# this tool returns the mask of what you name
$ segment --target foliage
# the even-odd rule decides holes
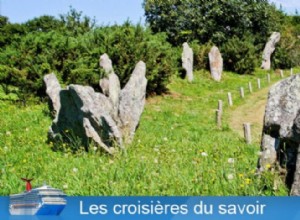
[[[213,45],[211,42],[209,42],[205,44],[201,44],[197,41],[192,41],[194,42],[191,42],[190,46],[193,50],[194,56],[194,68],[199,70],[202,69],[208,69],[209,67],[209,61],[208,54],[210,50]]]
[[[300,21],[300,16],[287,16],[285,19],[285,24],[282,29],[281,34],[281,39],[277,46],[276,44],[276,49],[272,57],[272,65],[274,68],[278,68],[282,69],[294,67],[300,65],[300,37],[299,39],[300,33],[300,24],[295,22]]]
[[[147,68],[146,78],[148,79],[148,83],[147,90],[148,94],[154,94],[152,93],[160,94],[166,91],[166,86],[171,75],[176,72],[176,58],[173,54],[173,50],[170,44],[166,42],[166,36],[163,34],[159,34],[153,35],[149,29],[145,29],[140,25],[134,26],[129,23],[131,22],[127,22],[120,26],[115,25],[111,27],[97,28],[94,32],[94,36],[93,40],[101,39],[103,43],[99,42],[98,52],[94,54],[101,54],[107,52],[112,60],[116,73],[119,77],[121,82],[121,86],[124,86],[128,80],[136,64],[139,60],[143,60],[146,64]]]
[[[0,84],[6,88],[10,86],[18,86],[26,96],[34,94],[40,97],[44,95],[45,93],[42,81],[43,76],[51,72],[55,72],[63,84],[68,84],[75,83],[93,86],[96,90],[100,90],[98,84],[101,74],[98,62],[100,54],[107,53],[111,57],[116,72],[120,78],[121,84],[124,85],[128,80],[136,64],[140,59],[147,63],[147,76],[148,82],[147,93],[151,94],[155,93],[160,94],[166,91],[166,86],[170,77],[175,71],[176,64],[172,49],[170,44],[166,42],[166,38],[164,34],[159,34],[153,35],[150,30],[139,25],[134,26],[129,21],[120,26],[104,27],[94,27],[94,21],[87,17],[82,17],[82,13],[71,9],[69,13],[65,15],[61,15],[60,20],[50,16],[42,16],[29,21],[21,25],[10,24],[4,16],[1,21],[1,28],[5,31],[1,33],[0,42],[3,46],[0,52],[0,62],[1,68],[6,70],[0,73]],[[16,75],[18,71],[18,77],[12,77]]]
[[[202,44],[210,41],[219,46],[234,36],[241,38],[246,34],[251,34],[255,37],[256,43],[260,43],[264,41],[267,35],[272,31],[278,30],[282,16],[281,12],[277,11],[274,5],[270,5],[267,0],[231,0],[227,1],[219,0],[213,0],[209,1],[203,0],[152,0],[144,0],[144,6],[146,19],[154,33],[163,32],[167,32],[168,40],[174,45],[179,45],[186,41],[199,40]]]
[[[240,39],[236,37],[231,38],[228,42],[224,44],[221,50],[222,55],[225,69],[241,74],[249,74],[253,72],[255,68],[256,65],[255,48],[253,45],[253,38],[249,37],[245,37],[244,39]]]

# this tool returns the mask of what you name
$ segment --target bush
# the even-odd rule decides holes
[[[101,54],[107,53],[112,60],[115,71],[119,77],[122,87],[126,84],[136,64],[139,60],[143,60],[146,64],[147,70],[146,76],[148,80],[147,94],[160,94],[166,91],[166,86],[172,73],[176,72],[176,58],[173,54],[173,50],[170,44],[166,42],[166,35],[161,33],[153,35],[150,30],[139,25],[135,26],[128,22],[120,26],[116,25],[111,27],[99,27],[83,33],[76,31],[76,35],[69,29],[60,29],[48,31],[37,31],[29,32],[20,38],[19,42],[12,42],[0,51],[0,63],[1,67],[4,71],[0,75],[0,84],[18,86],[27,96],[36,95],[40,97],[45,95],[42,79],[44,75],[51,72],[55,72],[63,84],[77,84],[90,85],[99,90],[99,81],[101,73],[99,66],[99,58]],[[12,71],[8,72],[5,70],[14,70],[13,73],[21,73],[23,77],[11,77]]]
[[[286,26],[282,31],[281,35],[281,39],[279,43],[276,47],[275,51],[272,57],[272,67],[275,68],[285,69],[300,65],[300,40],[298,36],[300,32],[300,25],[298,26],[286,25]]]
[[[153,35],[149,29],[145,29],[140,25],[134,26],[127,22],[121,26],[117,26],[101,28],[96,29],[94,35],[95,36],[94,40],[101,39],[102,43],[101,45],[95,54],[99,54],[108,53],[108,54],[112,60],[115,72],[120,77],[121,86],[124,86],[127,82],[137,62],[141,60],[145,62],[147,67],[146,78],[148,79],[147,94],[160,94],[166,91],[166,86],[168,83],[171,75],[176,72],[176,56],[174,56],[174,50],[166,40],[166,35],[162,33]]]
[[[199,42],[197,41],[193,41],[190,46],[193,50],[194,54],[194,68],[198,70],[203,69],[208,69],[209,67],[209,59],[208,54],[210,50],[213,45],[211,42],[209,42],[205,44],[199,44]]]
[[[253,38],[249,37],[243,38],[245,39],[240,39],[236,37],[232,37],[228,42],[223,45],[221,51],[223,58],[224,63],[224,67],[226,70],[233,71],[240,74],[249,74],[253,72],[255,68],[256,65],[255,48],[252,41]]]

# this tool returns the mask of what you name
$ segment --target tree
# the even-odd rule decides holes
[[[28,32],[32,32],[36,31],[41,32],[47,32],[55,30],[58,30],[62,28],[63,24],[61,20],[57,19],[53,16],[44,15],[39,17],[38,17],[28,21],[25,24],[26,27]]]
[[[154,33],[161,32],[167,32],[168,40],[174,45],[181,45],[184,41],[199,40],[202,44],[211,40],[214,44],[220,45],[229,39],[234,36],[241,38],[247,33],[257,37],[257,41],[265,40],[270,32],[278,30],[278,19],[280,19],[280,12],[276,10],[275,5],[270,5],[267,0],[209,0],[211,1],[203,0],[144,0],[143,4],[145,12],[146,19]]]

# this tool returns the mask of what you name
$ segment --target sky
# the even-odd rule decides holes
[[[139,22],[144,23],[145,19],[142,4],[144,0],[0,0],[0,14],[8,17],[10,22],[15,23],[22,23],[39,16],[44,15],[51,15],[57,17],[61,14],[66,14],[69,10],[71,6],[78,11],[82,11],[83,15],[87,15],[91,18],[95,18],[98,25],[103,25],[122,24],[128,19],[135,24]],[[269,0],[274,3],[279,8],[280,4],[286,13],[295,13],[296,8],[300,13],[300,0]]]

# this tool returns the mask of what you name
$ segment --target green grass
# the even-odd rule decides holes
[[[274,172],[267,173],[260,176],[255,175],[259,149],[259,143],[246,145],[243,139],[229,127],[227,120],[230,108],[225,104],[225,119],[222,129],[217,129],[215,123],[215,111],[218,99],[222,99],[226,103],[227,92],[232,92],[235,106],[240,105],[247,101],[239,99],[239,87],[244,86],[247,95],[247,83],[251,80],[255,91],[256,79],[262,77],[262,87],[267,86],[266,79],[266,73],[262,71],[256,71],[255,76],[244,76],[226,72],[224,73],[222,82],[218,83],[211,80],[207,72],[196,72],[195,81],[191,83],[174,77],[170,86],[170,94],[148,99],[142,118],[133,143],[127,147],[126,153],[120,153],[114,156],[109,156],[92,150],[88,153],[82,152],[75,154],[70,153],[54,152],[51,148],[51,143],[47,145],[47,131],[51,123],[48,109],[46,104],[34,105],[23,107],[0,101],[0,195],[7,195],[20,192],[25,188],[19,177],[33,177],[35,186],[45,182],[50,185],[63,189],[68,195],[287,195],[287,191],[281,178]],[[279,80],[279,76],[272,75],[273,82]],[[234,163],[227,162],[229,158],[234,158]]]

